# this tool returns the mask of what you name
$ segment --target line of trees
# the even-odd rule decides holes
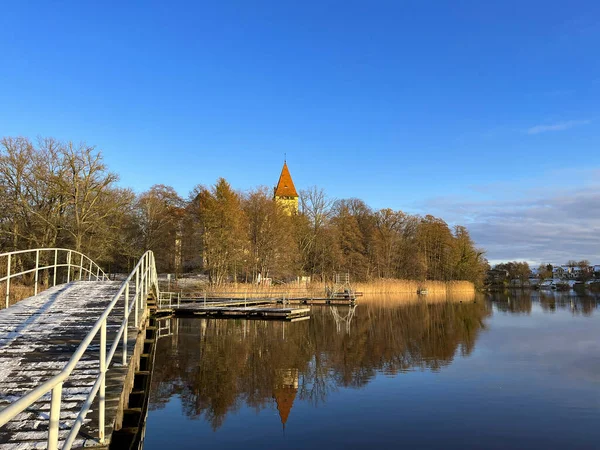
[[[45,138],[34,143],[28,139],[7,137],[0,141],[0,251],[42,247],[68,247],[84,252],[111,270],[127,270],[147,248],[154,251],[159,272],[205,272],[215,285],[234,280],[249,282],[268,277],[283,280],[303,275],[318,279],[331,279],[335,272],[348,271],[355,280],[390,278],[482,281],[489,267],[482,251],[476,248],[464,226],[449,227],[443,220],[429,215],[423,217],[389,209],[373,210],[360,199],[333,200],[321,189],[314,187],[300,192],[300,213],[291,216],[273,200],[272,189],[261,187],[242,193],[235,190],[221,177],[213,186],[197,185],[185,200],[171,186],[157,185],[140,194],[118,186],[118,176],[107,168],[100,153],[93,147]]]

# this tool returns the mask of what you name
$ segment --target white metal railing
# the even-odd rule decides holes
[[[180,306],[181,294],[180,292],[169,292],[161,291],[159,293],[157,305],[158,309],[171,308],[175,305]]]
[[[100,443],[104,445],[105,437],[105,401],[106,373],[120,342],[122,342],[122,366],[127,364],[127,332],[130,313],[134,312],[134,325],[139,328],[144,317],[147,297],[151,291],[158,293],[158,284],[154,256],[151,251],[147,251],[141,258],[133,270],[129,275],[111,301],[60,373],[52,377],[0,411],[0,427],[4,425],[18,414],[28,408],[43,396],[51,392],[51,400],[47,449],[56,450],[58,446],[59,422],[61,410],[62,387],[79,361],[88,349],[96,336],[100,333],[99,364],[99,371],[95,382],[67,436],[62,449],[70,449],[96,396],[99,391],[99,434],[98,438]],[[107,319],[119,301],[124,301],[124,310],[122,323],[113,340],[107,356]],[[135,282],[135,292],[130,302],[130,286]]]
[[[85,272],[88,280],[102,280],[106,279],[106,275],[94,261],[85,255],[77,251],[63,248],[40,248],[38,249],[24,250],[5,253],[0,254],[0,266],[5,263],[6,271],[6,275],[0,279],[0,288],[5,282],[5,308],[9,307],[11,280],[17,277],[22,277],[28,274],[34,274],[34,295],[38,295],[39,277],[40,272],[45,270],[52,273],[52,286],[57,285],[57,275],[60,268],[67,268],[66,273],[66,282],[77,279],[82,281]],[[28,262],[32,265],[35,256],[35,267],[13,271],[12,265],[16,265],[17,259],[22,265],[23,261]],[[40,266],[40,261],[52,261],[49,263],[43,263]]]

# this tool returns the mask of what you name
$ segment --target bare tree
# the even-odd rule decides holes
[[[159,270],[172,272],[178,268],[178,258],[180,258],[179,244],[181,239],[181,223],[184,212],[182,199],[172,187],[163,185],[153,185],[149,191],[142,193],[137,200],[135,209],[139,228],[140,250],[149,249],[154,251],[157,265]]]
[[[114,184],[118,179],[117,175],[108,171],[102,159],[101,154],[85,144],[75,145],[69,141],[61,150],[64,161],[65,171],[64,177],[60,179],[62,193],[66,198],[69,214],[69,220],[65,229],[72,237],[75,250],[79,251],[83,250],[83,244],[86,236],[93,235],[103,222],[110,218],[121,205],[111,202],[108,197]]]

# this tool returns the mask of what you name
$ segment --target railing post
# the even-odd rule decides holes
[[[60,416],[61,406],[61,402],[63,382],[60,382],[52,389],[51,400],[49,424],[49,429],[47,447],[50,450],[56,450],[58,447],[58,436]]]
[[[72,251],[69,250],[67,258],[67,283],[71,282],[70,281],[71,269],[71,265]]]
[[[36,252],[36,261],[35,274],[35,278],[34,295],[37,295],[38,289],[38,283],[39,263],[39,249],[37,249]]]
[[[10,285],[11,265],[11,254],[8,255],[7,264],[7,270],[6,291],[6,302],[5,307],[8,308],[9,306],[9,301]]]
[[[105,407],[106,367],[106,319],[101,323],[100,336],[100,375],[101,379],[99,391],[99,440],[101,444],[104,444],[105,434]]]
[[[147,299],[149,290],[149,277],[148,270],[149,264],[148,255],[146,255],[144,263],[144,269],[145,279],[144,277],[145,283],[145,300],[147,303]]]
[[[135,317],[134,315],[136,328],[138,327],[138,317],[139,297],[140,297],[139,292],[139,269],[136,273],[135,295]]]
[[[54,260],[54,265],[53,282],[53,286],[56,286],[57,271],[58,267],[57,268],[58,262],[58,249],[55,249]]]
[[[141,263],[139,268],[140,274],[140,290],[141,294],[140,305],[142,309],[144,307],[145,289],[145,279],[144,266],[144,262],[142,259],[142,263]]]
[[[90,262],[88,274],[88,281],[91,281],[92,271],[92,261],[90,258]]]
[[[152,279],[153,285],[157,285],[158,283],[157,274],[155,264],[155,260],[153,256],[152,257],[151,261],[152,265],[151,271],[152,275]]]
[[[82,278],[82,276],[83,264],[84,256],[85,255],[81,254],[79,270],[79,279],[81,282]]]
[[[99,281],[99,277],[100,267],[98,266],[97,265],[96,281]]]
[[[128,332],[129,310],[129,282],[127,282],[125,286],[125,300],[124,321],[125,325],[123,331],[123,352],[122,350],[123,356],[123,366],[125,366],[127,361],[127,344]]]

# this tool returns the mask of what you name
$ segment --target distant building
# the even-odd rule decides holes
[[[299,197],[293,182],[286,162],[285,161],[283,166],[277,186],[274,189],[274,199],[285,208],[285,209],[290,215],[298,213],[299,203]]]

